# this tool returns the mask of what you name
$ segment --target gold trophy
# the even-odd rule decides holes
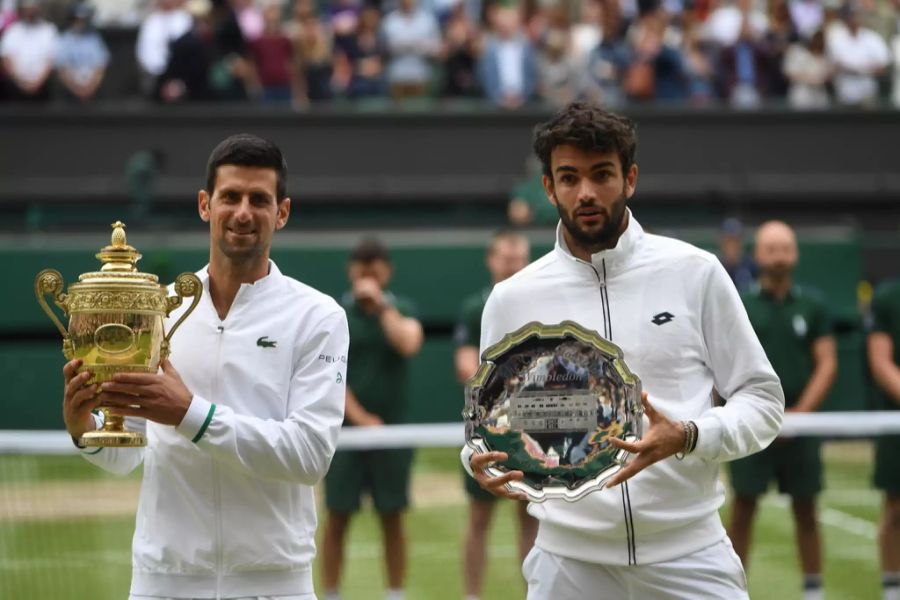
[[[35,277],[35,293],[39,303],[63,336],[63,353],[68,361],[77,357],[83,361],[81,369],[94,373],[90,383],[99,384],[110,380],[116,372],[157,372],[160,362],[168,356],[171,336],[198,304],[202,293],[202,285],[198,277],[191,273],[180,273],[174,284],[175,296],[168,296],[166,287],[160,284],[156,275],[138,272],[135,265],[142,255],[126,242],[125,225],[119,220],[112,225],[111,243],[95,255],[102,263],[100,271],[80,274],[78,282],[69,286],[67,294],[63,292],[65,284],[60,272],[53,269],[44,269]],[[147,445],[144,433],[125,430],[124,417],[110,414],[109,410],[101,407],[106,419],[101,429],[83,435],[79,443],[84,446],[105,447],[134,447]],[[168,333],[164,333],[163,320],[188,297],[193,298],[191,305],[170,329]],[[51,295],[55,304],[69,317],[68,331],[45,300],[44,295]]]

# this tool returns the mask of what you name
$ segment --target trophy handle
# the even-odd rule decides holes
[[[45,300],[44,296],[49,294],[53,296],[54,303],[67,314],[67,295],[62,292],[64,285],[64,280],[60,273],[54,269],[45,269],[36,275],[34,283],[35,294],[38,302],[43,310],[58,329],[65,341],[68,341],[68,332],[66,328]]]
[[[176,279],[174,285],[174,291],[176,295],[167,297],[166,314],[167,317],[172,311],[181,306],[184,298],[189,297],[193,298],[191,305],[189,307],[173,325],[165,336],[162,346],[161,353],[162,360],[168,356],[170,339],[174,333],[181,324],[197,306],[201,298],[203,288],[200,280],[194,273],[182,273]]]

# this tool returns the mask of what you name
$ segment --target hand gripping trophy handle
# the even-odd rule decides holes
[[[182,273],[176,279],[173,286],[175,294],[174,296],[169,296],[166,300],[166,316],[170,315],[172,311],[180,307],[184,299],[189,297],[192,298],[191,304],[188,308],[172,326],[165,336],[161,346],[160,357],[161,360],[168,358],[170,347],[170,341],[172,336],[184,320],[188,317],[198,304],[202,295],[202,284],[199,278],[193,273]]]
[[[74,356],[70,338],[66,328],[45,300],[45,295],[52,295],[55,304],[67,315],[68,309],[67,295],[63,291],[66,285],[62,276],[56,269],[43,269],[35,278],[34,287],[36,298],[41,307],[60,332],[63,338],[63,352],[67,360],[71,360]]]

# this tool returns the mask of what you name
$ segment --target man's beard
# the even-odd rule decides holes
[[[788,277],[792,274],[793,268],[792,266],[786,263],[775,263],[768,265],[760,265],[760,275],[775,280],[782,280]]]
[[[568,214],[557,201],[556,205],[559,216],[564,226],[572,238],[587,249],[606,247],[617,238],[626,212],[627,197],[624,192],[618,197],[612,206],[613,214],[605,213],[608,218],[600,230],[593,232],[586,231],[579,226],[573,217]]]

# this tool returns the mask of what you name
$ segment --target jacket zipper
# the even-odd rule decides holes
[[[218,467],[215,460],[210,459],[213,482],[213,496],[215,520],[216,576],[216,599],[221,600],[223,552],[222,546],[223,534],[222,536],[221,494]],[[221,349],[223,343],[224,327],[221,323],[218,328],[213,385],[213,399],[217,398],[219,385]]]
[[[592,263],[588,263],[593,270],[599,283],[604,326],[604,337],[609,341],[613,342],[612,323],[610,309],[605,258],[601,261],[601,270]],[[630,493],[627,480],[620,486],[622,497],[622,504],[624,513],[626,530],[626,541],[629,565],[636,565],[636,546],[633,519],[633,514],[630,499]]]

